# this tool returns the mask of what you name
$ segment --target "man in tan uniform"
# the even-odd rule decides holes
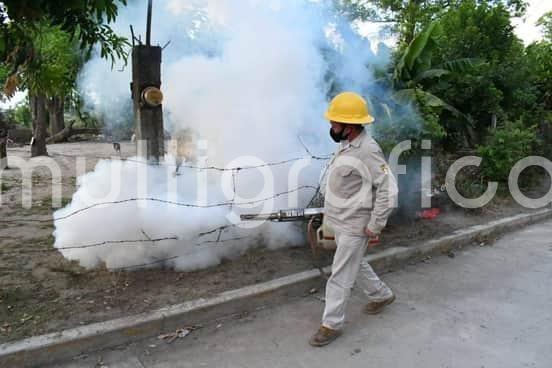
[[[359,288],[369,302],[364,309],[367,314],[377,314],[396,297],[386,284],[381,281],[367,262],[362,260],[370,239],[377,237],[386,224],[388,216],[397,203],[398,190],[396,180],[386,162],[380,147],[362,126],[375,120],[368,113],[367,105],[363,98],[351,92],[345,92],[333,98],[325,117],[331,122],[330,136],[340,145],[329,165],[327,182],[325,187],[324,222],[334,230],[337,247],[332,266],[332,273],[326,285],[325,308],[321,326],[315,335],[309,341],[312,346],[327,345],[339,336],[345,320],[345,310],[352,288],[356,281]]]

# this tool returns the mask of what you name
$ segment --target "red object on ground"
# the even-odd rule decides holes
[[[442,211],[438,208],[432,208],[430,209],[425,210],[421,212],[420,213],[420,218],[425,219],[433,219],[437,217],[441,212]]]

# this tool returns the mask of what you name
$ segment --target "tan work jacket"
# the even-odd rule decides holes
[[[388,217],[397,204],[398,189],[396,179],[390,169],[378,144],[364,129],[353,141],[343,141],[329,163],[327,179],[323,192],[325,196],[324,211],[324,222],[336,231],[341,232],[360,235],[365,233],[366,228],[378,235],[386,225]]]

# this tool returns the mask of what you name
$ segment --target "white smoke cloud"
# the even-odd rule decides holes
[[[210,165],[239,167],[284,160],[307,155],[298,137],[302,138],[313,152],[320,154],[331,152],[333,148],[327,133],[329,128],[323,117],[331,81],[341,88],[363,92],[371,85],[370,75],[366,67],[374,56],[367,42],[352,31],[347,22],[338,18],[323,2],[301,1],[200,1],[167,0],[155,2],[152,38],[159,43],[172,42],[163,53],[162,83],[166,127],[173,131],[190,128],[203,143],[206,156],[201,162]],[[165,165],[151,166],[135,162],[100,161],[94,171],[79,178],[77,190],[70,205],[55,213],[55,245],[67,258],[78,260],[83,266],[91,268],[104,264],[110,269],[144,264],[190,270],[211,266],[252,246],[266,245],[272,248],[303,244],[305,234],[294,224],[265,224],[254,229],[230,229],[199,237],[199,233],[228,224],[233,207],[194,208],[149,201],[134,201],[91,208],[64,219],[59,219],[96,203],[147,197],[183,203],[208,205],[238,199],[262,198],[293,189],[298,185],[316,186],[323,161],[293,162],[259,170],[242,170],[234,174],[182,168],[179,176],[174,176],[174,159],[168,157]],[[129,98],[130,70],[111,70],[108,62],[95,58],[85,66],[79,81],[88,103],[113,122],[129,113],[128,106],[117,102]],[[250,211],[264,211],[305,205],[315,192],[309,188],[253,206]],[[121,9],[115,29],[126,35],[132,21],[136,32],[145,19],[145,5],[140,2]],[[288,183],[293,164],[304,166],[296,183]],[[134,243],[123,243],[68,249],[75,246],[125,240],[141,240]],[[220,238],[241,238],[222,243],[213,242]],[[178,239],[147,241],[174,236]],[[115,194],[106,197],[110,190]]]

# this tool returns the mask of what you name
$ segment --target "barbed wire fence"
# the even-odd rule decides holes
[[[183,169],[202,171],[230,172],[233,197],[226,201],[204,204],[181,202],[152,197],[136,197],[95,203],[73,211],[65,215],[46,219],[24,218],[0,219],[0,225],[5,225],[27,223],[38,223],[49,224],[53,222],[64,221],[95,208],[141,202],[150,202],[187,208],[206,209],[218,207],[226,207],[230,210],[237,206],[254,206],[298,192],[311,189],[314,193],[306,207],[310,207],[320,196],[320,182],[317,186],[311,185],[303,185],[262,198],[253,200],[239,202],[235,200],[238,187],[238,177],[240,172],[264,168],[281,166],[303,160],[327,161],[331,158],[331,154],[323,155],[313,155],[301,139],[301,143],[308,155],[299,157],[256,165],[250,165],[231,167],[207,166],[162,162],[153,163],[138,159],[118,157],[92,156],[87,156],[87,158],[128,162],[153,166],[175,167],[175,175],[181,175],[178,170]],[[172,234],[158,237],[152,237],[142,229],[140,229],[144,239],[107,240],[91,243],[41,249],[18,249],[13,255],[44,253],[112,246],[123,246],[127,247],[150,244],[153,248],[164,242],[186,240]],[[224,246],[226,243],[249,239],[249,236],[237,236],[223,237],[230,230],[238,228],[239,224],[229,223],[197,234],[192,244],[204,249]],[[194,254],[198,250],[192,250],[172,256],[158,258],[151,256],[152,261],[134,265],[113,268],[109,268],[110,271],[121,271],[145,268],[165,263]],[[55,153],[51,157],[62,157],[75,158],[77,156]],[[321,179],[325,175],[327,168],[326,164]],[[3,255],[11,255],[4,252]]]

